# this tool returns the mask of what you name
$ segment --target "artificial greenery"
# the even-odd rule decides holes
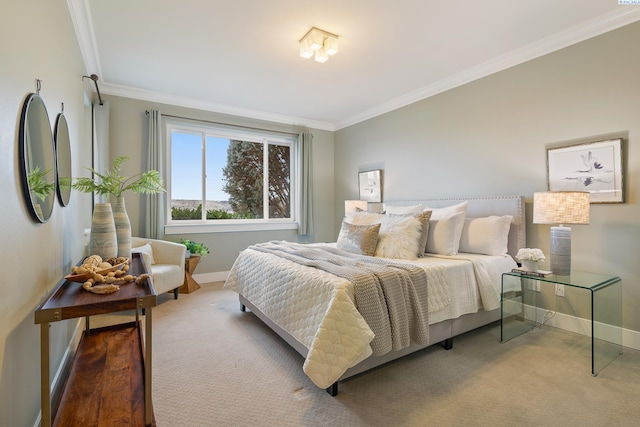
[[[195,242],[191,240],[185,239],[180,239],[180,243],[186,246],[187,250],[192,254],[196,254],[202,256],[206,255],[210,253],[209,248],[204,245],[205,244]]]
[[[27,181],[28,179],[29,190],[34,194],[43,202],[49,194],[55,190],[55,183],[47,183],[44,178],[51,170],[51,169],[41,172],[39,167],[37,166],[28,174]]]
[[[87,168],[97,178],[78,178],[72,186],[76,190],[88,193],[94,192],[99,195],[112,195],[119,198],[125,191],[130,190],[134,192],[146,194],[153,194],[166,191],[163,184],[160,174],[157,170],[151,170],[129,177],[120,175],[120,169],[123,162],[130,159],[128,156],[120,156],[114,160],[112,169],[105,174],[101,174],[92,168]]]

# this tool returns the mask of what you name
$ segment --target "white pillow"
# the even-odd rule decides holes
[[[466,217],[468,203],[469,202],[465,201],[458,204],[446,207],[440,208],[425,208],[425,210],[431,210],[432,214],[431,219],[439,219],[447,217],[459,212],[464,212]]]
[[[500,255],[508,253],[508,235],[513,218],[510,214],[504,216],[493,216],[477,218],[466,218],[462,231],[459,249],[460,252],[484,254],[489,255]]]
[[[423,209],[421,204],[410,206],[395,206],[383,204],[383,211],[387,214],[401,215],[412,214],[419,214]]]
[[[437,219],[433,219],[433,213],[430,222],[427,243],[427,248],[426,252],[431,253],[445,255],[456,255],[459,249],[460,239],[465,220],[466,212],[458,212],[451,215]]]
[[[141,253],[145,263],[149,266],[156,263],[155,262],[153,255],[153,251],[151,245],[148,243],[145,245],[131,249],[132,253]]]

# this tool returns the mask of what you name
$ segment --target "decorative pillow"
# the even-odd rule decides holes
[[[412,215],[387,215],[375,213],[363,212],[351,212],[346,215],[346,221],[353,224],[362,225],[381,224],[375,256],[380,257],[392,258],[415,259],[424,253],[429,231],[429,220],[431,213],[430,211],[425,211]]]
[[[342,224],[337,241],[337,248],[350,252],[364,255],[373,256],[376,249],[378,236],[381,225],[380,224],[366,225],[356,225],[343,221]]]
[[[433,213],[430,220],[426,251],[430,253],[445,255],[456,255],[459,249],[460,239],[465,218],[467,212],[458,212],[448,216],[433,220]]]
[[[460,252],[484,254],[489,255],[500,255],[508,253],[508,237],[511,223],[513,218],[510,214],[503,216],[493,216],[477,218],[466,218],[462,231],[459,248]]]
[[[155,261],[153,255],[153,251],[151,245],[149,243],[145,244],[145,245],[131,249],[132,253],[141,253],[144,260],[145,264],[149,265],[155,264]]]
[[[350,212],[345,215],[345,219],[348,223],[358,225],[366,225],[379,224],[383,221],[384,215],[379,213],[374,213],[362,211],[363,212]]]
[[[387,214],[399,215],[414,214],[418,214],[422,212],[423,208],[421,204],[410,206],[394,206],[383,204],[383,211]]]
[[[417,217],[421,222],[422,226],[422,233],[418,245],[418,257],[423,257],[425,252],[426,252],[426,248],[428,240],[429,229],[430,225],[430,219],[432,215],[432,211],[426,210],[418,214]]]
[[[416,259],[420,252],[420,242],[423,235],[423,227],[424,220],[421,221],[416,215],[388,215],[383,218],[380,231],[378,238],[378,243],[374,255],[377,257],[407,259]]]

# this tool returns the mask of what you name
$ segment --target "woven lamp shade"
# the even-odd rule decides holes
[[[347,213],[361,211],[367,211],[368,203],[367,201],[361,200],[345,200],[345,214]]]
[[[571,274],[571,228],[563,224],[589,224],[590,196],[589,192],[536,192],[534,195],[533,224],[560,224],[560,226],[551,226],[550,231],[550,267],[554,274],[564,276]]]
[[[590,202],[590,193],[586,192],[566,192],[535,192],[533,202],[533,224],[589,224]]]

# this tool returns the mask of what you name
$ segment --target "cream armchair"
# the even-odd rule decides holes
[[[178,299],[178,288],[183,285],[185,277],[185,257],[186,247],[181,244],[167,241],[136,237],[132,237],[131,242],[132,252],[141,252],[146,263],[151,272],[154,287],[158,295],[173,290],[174,298]]]

